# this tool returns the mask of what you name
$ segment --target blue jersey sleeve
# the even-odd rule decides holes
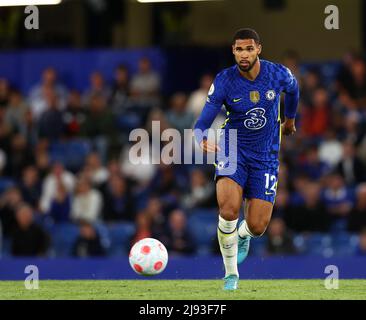
[[[214,120],[220,111],[225,101],[224,80],[222,74],[218,74],[215,79],[209,90],[206,102],[200,115],[195,125],[194,130],[194,134],[197,142],[200,144],[202,140],[207,138],[207,131],[211,126]]]
[[[285,94],[285,98],[284,103],[285,107],[284,114],[285,112],[285,117],[291,119],[295,118],[298,104],[299,100],[299,88],[298,83],[296,79],[288,68],[285,68],[285,79],[284,84],[283,91]]]

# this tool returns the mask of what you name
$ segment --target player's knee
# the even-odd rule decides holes
[[[220,208],[220,216],[224,219],[228,221],[232,221],[236,219],[238,219],[239,214],[239,210],[231,206],[226,206],[222,208]]]
[[[268,223],[264,221],[263,222],[249,223],[247,221],[248,227],[249,229],[252,234],[256,237],[262,236],[265,233]]]

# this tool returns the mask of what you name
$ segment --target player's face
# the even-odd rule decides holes
[[[236,40],[236,41],[232,48],[233,52],[236,62],[238,66],[242,71],[247,72],[251,70],[255,64],[258,58],[258,56],[261,52],[261,45],[257,45],[253,39],[247,39],[241,40]]]

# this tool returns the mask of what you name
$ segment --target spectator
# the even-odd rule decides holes
[[[91,184],[89,180],[83,177],[81,177],[78,181],[75,192],[75,195],[72,201],[71,217],[74,222],[79,222],[77,221],[83,220],[88,222],[93,223],[97,222],[100,217],[102,207],[103,203],[102,197],[99,191],[92,189]]]
[[[12,234],[15,228],[16,224],[16,219],[15,217],[17,208],[23,201],[20,190],[16,187],[13,186],[6,190],[4,194],[0,197],[0,219],[2,226],[2,232],[4,237],[9,238]]]
[[[84,123],[86,118],[86,114],[85,110],[82,105],[81,101],[81,97],[79,92],[75,90],[72,90],[69,95],[68,99],[68,103],[66,109],[63,113],[63,123],[66,136],[70,138],[74,138],[79,137],[81,133],[81,129]]]
[[[16,217],[17,225],[12,236],[11,249],[12,255],[17,256],[43,256],[47,254],[47,250],[49,246],[49,237],[41,227],[37,225],[33,222],[33,212],[31,207],[25,204],[22,204],[17,208],[16,213]]]
[[[365,228],[366,228],[366,183],[362,183],[357,186],[356,191],[356,201],[355,205],[351,211],[349,216],[348,223],[348,230],[352,232],[358,232]]]
[[[100,156],[103,164],[105,163],[108,155],[109,148],[113,146],[116,142],[115,120],[113,115],[107,108],[106,102],[105,98],[101,95],[93,95],[90,99],[90,104],[88,112],[86,119],[82,128],[82,134],[93,142],[93,144]]]
[[[84,93],[83,100],[83,104],[86,105],[90,105],[92,100],[94,96],[99,96],[103,98],[104,100],[108,102],[111,97],[111,89],[105,83],[105,81],[103,75],[99,72],[93,72],[90,76],[90,88]]]
[[[347,188],[345,184],[344,179],[338,173],[333,173],[328,175],[326,182],[326,186],[323,192],[323,199],[327,213],[335,218],[338,217],[347,217],[352,209],[354,201],[354,195],[351,189]]]
[[[194,117],[193,113],[187,110],[187,98],[185,94],[181,93],[175,93],[171,99],[169,112],[168,110],[167,115],[167,120],[171,126],[179,131],[182,137],[184,133],[184,129],[191,129],[194,121]]]
[[[38,209],[40,197],[41,197],[41,183],[38,171],[35,166],[32,165],[25,168],[22,173],[22,179],[20,185],[20,189],[22,193],[22,196],[25,202],[31,205],[34,209]]]
[[[104,247],[103,247],[98,233],[94,226],[90,223],[85,221],[80,221],[80,232],[79,236],[74,244],[72,251],[72,255],[79,258],[98,256],[104,256],[106,253]]]
[[[75,182],[75,178],[73,174],[65,170],[63,165],[59,162],[55,162],[52,167],[51,173],[44,179],[42,187],[42,192],[40,204],[40,210],[44,213],[49,212],[51,205],[52,200],[54,199],[57,193],[57,187],[61,182],[67,191],[67,192],[71,192],[74,190]]]
[[[354,109],[365,105],[366,101],[366,65],[364,59],[360,57],[355,57],[350,61],[349,68],[349,77],[347,77],[347,81],[341,81],[340,86],[340,98],[343,104],[349,108]]]
[[[125,147],[121,153],[121,170],[124,175],[136,183],[143,188],[149,186],[151,179],[155,176],[157,169],[157,165],[154,163],[158,163],[159,159],[156,152],[149,151],[154,147],[150,144],[148,139],[143,139],[136,144],[132,146],[131,144],[125,146]]]
[[[211,74],[205,74],[201,77],[200,82],[200,86],[197,90],[193,91],[190,95],[187,103],[188,109],[191,113],[192,112],[196,120],[198,118],[206,102],[206,101],[208,94],[209,89],[212,84],[214,80],[213,75]]]
[[[5,115],[5,123],[11,128],[12,132],[18,133],[24,133],[25,122],[26,112],[28,111],[28,107],[23,99],[20,91],[16,90],[12,90],[9,97],[9,101]]]
[[[136,242],[145,238],[149,238],[152,237],[151,223],[150,219],[146,213],[138,213],[135,220],[136,230],[133,236],[132,237],[130,246],[132,247]]]
[[[303,111],[302,127],[305,135],[311,138],[321,138],[329,126],[330,117],[329,114],[330,105],[329,107],[329,100],[327,92],[324,88],[317,88],[313,94],[311,106],[307,108]]]
[[[111,176],[108,181],[103,191],[103,220],[108,221],[133,221],[135,217],[134,199],[132,195],[124,178],[120,176]]]
[[[329,218],[325,211],[324,205],[321,201],[321,188],[320,183],[309,181],[303,184],[302,197],[303,202],[298,201],[291,204],[288,209],[284,218],[286,224],[292,231],[299,232],[303,232],[307,231],[311,232],[326,232],[329,228]]]
[[[152,179],[149,187],[154,193],[160,197],[166,197],[179,198],[181,186],[179,184],[179,177],[173,165],[163,164],[165,163],[160,163],[157,171],[155,175]]]
[[[47,139],[51,142],[58,141],[62,136],[64,131],[63,124],[63,120],[62,113],[59,109],[58,98],[53,90],[48,90],[45,94],[46,108],[39,116],[38,126],[39,130],[39,137]]]
[[[314,69],[311,69],[306,72],[304,76],[304,80],[302,84],[301,92],[301,96],[300,98],[305,106],[308,107],[312,105],[313,101],[314,94],[317,89],[321,87],[321,83],[319,71]]]
[[[94,187],[99,188],[108,180],[109,174],[107,168],[102,165],[101,160],[99,154],[95,152],[91,152],[87,157],[85,161],[84,171],[87,175],[91,181]]]
[[[126,111],[130,104],[129,99],[130,92],[129,73],[127,67],[123,65],[119,65],[115,71],[115,81],[112,93],[112,98],[111,103],[112,109],[115,114],[121,114]]]
[[[319,148],[319,157],[320,161],[324,162],[328,167],[332,169],[336,167],[340,161],[342,156],[342,146],[340,142],[336,139],[336,135],[334,131],[330,129],[325,133],[323,141],[320,143]]]
[[[52,218],[55,223],[61,223],[70,221],[71,207],[71,193],[69,192],[61,179],[56,180],[56,191],[51,201],[50,208],[48,213]]]
[[[352,142],[346,140],[343,144],[343,152],[341,160],[336,168],[338,173],[343,177],[348,186],[353,186],[359,183],[366,181],[366,169],[364,165],[361,161],[356,154],[355,148]]]
[[[62,110],[66,107],[67,92],[66,88],[58,82],[57,77],[57,73],[55,69],[50,66],[43,71],[41,83],[33,87],[30,92],[29,97],[29,102],[34,118],[37,119],[47,108],[48,103],[47,98],[51,90],[58,98],[58,109]]]
[[[188,209],[197,208],[211,208],[216,207],[216,198],[215,185],[208,180],[205,174],[202,170],[198,169],[193,169],[190,174],[190,192],[183,197],[182,203],[184,207]]]
[[[163,205],[161,201],[158,197],[153,196],[148,199],[147,204],[143,212],[146,215],[150,222],[150,226],[152,235],[152,237],[159,239],[161,237],[165,234],[166,222],[166,218],[163,211]]]
[[[319,158],[318,148],[315,146],[311,146],[306,152],[305,156],[305,160],[299,167],[302,173],[303,173],[310,178],[314,180],[318,180],[326,174],[330,169],[326,163],[322,162]]]
[[[287,231],[286,226],[283,219],[277,217],[272,219],[269,225],[267,234],[268,236],[267,241],[266,250],[269,255],[288,255],[295,254],[296,250],[294,246],[292,237],[291,233]]]
[[[134,74],[131,80],[131,94],[134,99],[134,101],[141,105],[153,106],[158,104],[158,96],[160,92],[160,79],[159,74],[152,70],[150,59],[145,57],[139,60],[138,67],[138,73]]]
[[[27,144],[25,137],[20,134],[12,135],[11,142],[11,148],[8,154],[7,159],[7,164],[5,170],[7,175],[17,178],[20,178],[22,172],[24,168],[34,163],[34,155],[33,151]]]
[[[288,191],[284,188],[279,188],[277,189],[276,200],[273,209],[273,215],[272,213],[273,218],[282,218],[286,216],[289,205],[289,195]]]
[[[176,209],[170,213],[169,218],[169,225],[167,233],[164,238],[163,236],[161,239],[165,244],[168,251],[171,255],[187,255],[195,253],[195,245],[192,237],[187,226],[186,217],[184,212],[180,209]]]

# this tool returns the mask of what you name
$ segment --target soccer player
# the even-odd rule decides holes
[[[238,286],[239,277],[237,264],[242,263],[248,254],[250,239],[261,236],[265,231],[271,218],[273,206],[275,200],[279,165],[279,153],[281,138],[281,130],[284,135],[291,135],[296,132],[295,123],[295,118],[299,97],[299,90],[297,81],[288,68],[280,64],[270,62],[259,58],[262,48],[259,36],[256,31],[249,29],[240,29],[234,35],[232,45],[232,51],[237,64],[224,70],[217,75],[208,93],[207,101],[195,126],[195,136],[202,149],[206,152],[215,152],[216,160],[215,164],[216,170],[215,178],[219,210],[218,239],[225,267],[224,290],[235,290]],[[223,105],[225,106],[228,116],[223,127],[224,134],[218,145],[207,139],[207,131]],[[236,144],[237,148],[236,158],[227,160],[225,151],[232,144],[227,133],[229,129],[235,129],[237,134]],[[280,94],[285,92],[285,119],[282,126],[280,116]],[[239,212],[244,199],[245,201],[245,220],[237,227]],[[230,161],[235,162],[236,170],[231,173],[223,169],[228,166]]]

